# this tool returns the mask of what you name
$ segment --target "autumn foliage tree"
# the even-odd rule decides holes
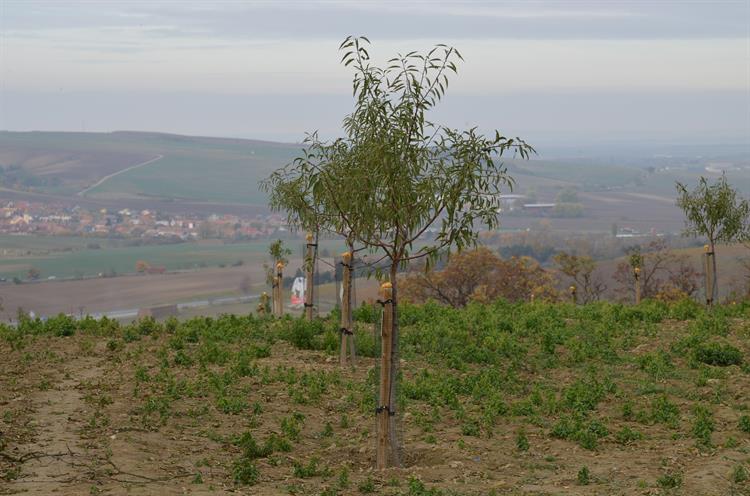
[[[511,301],[528,301],[533,297],[541,299],[553,299],[557,298],[554,276],[529,257],[512,257],[504,261],[485,246],[476,249],[452,254],[448,262],[442,270],[425,270],[419,268],[402,277],[400,282],[403,300],[418,303],[433,300],[455,307],[462,307],[473,301],[487,302],[499,299]]]
[[[618,284],[617,291],[623,299],[632,299],[635,291],[634,278],[634,267],[640,267],[641,289],[643,298],[649,298],[671,300],[694,296],[698,290],[700,273],[693,267],[686,255],[676,253],[670,249],[666,241],[662,239],[656,239],[649,242],[644,249],[637,247],[630,250],[629,255],[626,259],[618,263],[613,278]]]
[[[604,283],[596,272],[597,265],[593,258],[586,256],[570,254],[562,252],[554,255],[554,261],[560,273],[567,278],[566,282],[576,286],[578,301],[583,304],[599,300],[608,287]]]

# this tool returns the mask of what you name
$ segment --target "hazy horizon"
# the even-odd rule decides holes
[[[377,61],[411,49],[424,50],[442,41],[458,48],[466,59],[434,118],[451,127],[477,126],[483,130],[497,129],[542,145],[570,147],[620,143],[675,144],[750,143],[750,4],[741,1],[695,2],[451,2],[436,5],[426,2],[199,2],[69,2],[0,0],[0,130],[96,131],[130,130],[299,142],[308,131],[319,130],[325,137],[339,134],[341,118],[351,109],[351,72],[339,65],[338,43],[349,33],[365,34],[374,42],[371,51]]]

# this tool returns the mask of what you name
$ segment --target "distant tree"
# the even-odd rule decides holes
[[[492,279],[496,277],[495,273],[500,259],[488,248],[482,247],[474,250],[453,254],[442,270],[425,270],[421,267],[401,278],[402,297],[407,301],[422,303],[430,299],[455,307],[464,307],[470,300],[472,295],[480,285],[486,284]]]
[[[292,253],[291,249],[285,246],[283,240],[278,239],[269,245],[268,253],[269,253],[271,259],[271,263],[264,263],[264,268],[266,275],[267,284],[271,285],[276,273],[276,266],[279,262],[286,266],[289,261],[287,257]]]
[[[705,177],[701,177],[696,188],[691,191],[683,184],[677,181],[676,186],[678,194],[677,204],[683,211],[686,217],[685,221],[686,227],[683,235],[690,236],[704,236],[708,241],[710,252],[715,253],[716,243],[721,242],[729,243],[747,238],[748,226],[748,216],[750,212],[750,204],[742,197],[729,184],[724,173],[721,177],[711,185]],[[714,254],[710,269],[713,275],[712,301],[718,298],[718,289],[716,263],[716,257]]]
[[[568,187],[560,191],[555,199],[559,203],[578,203],[579,201],[576,189]]]
[[[699,274],[692,265],[686,255],[680,255],[671,250],[664,239],[657,239],[649,242],[643,250],[640,246],[630,247],[626,259],[618,263],[613,278],[618,284],[617,291],[623,299],[632,299],[635,290],[634,281],[634,268],[639,266],[642,298],[667,299],[677,299],[683,297],[693,297],[698,290]]]
[[[580,303],[589,303],[594,301],[598,301],[606,290],[607,286],[595,272],[597,265],[595,261],[589,256],[581,256],[560,252],[554,256],[554,261],[559,271],[566,276],[569,280],[567,285],[574,284],[577,289],[577,298]]]
[[[578,203],[556,203],[552,211],[552,216],[560,218],[573,218],[582,217],[584,213],[584,208],[582,204]]]
[[[613,237],[616,237],[619,232],[619,228],[617,224],[618,223],[612,223],[611,228],[611,233]]]
[[[41,274],[39,269],[33,266],[28,269],[27,274],[27,279],[32,280],[36,280],[40,278]]]
[[[283,240],[277,239],[276,241],[272,242],[269,246],[268,252],[273,262],[276,263],[280,262],[284,264],[288,264],[288,256],[292,254],[292,250],[285,246]]]
[[[529,301],[532,294],[539,299],[555,299],[556,295],[554,276],[529,257],[512,257],[504,261],[485,246],[476,249],[453,254],[442,270],[424,270],[420,268],[400,277],[402,297],[405,301],[421,303],[431,299],[455,307],[462,307],[473,301],[492,301],[498,299],[504,299],[510,301]]]

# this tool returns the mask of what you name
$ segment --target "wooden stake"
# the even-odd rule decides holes
[[[353,330],[351,298],[352,262],[352,255],[349,251],[341,254],[342,274],[342,286],[343,294],[341,302],[341,313],[340,328],[341,332],[340,355],[340,363],[342,367],[346,366],[347,358],[347,343],[350,342],[351,356],[351,365],[355,366],[355,354]]]
[[[391,366],[392,344],[391,338],[393,319],[392,284],[388,282],[382,284],[381,289],[383,312],[381,331],[382,354],[381,359],[380,382],[379,403],[376,409],[377,425],[377,450],[376,454],[377,468],[382,469],[387,468],[389,461],[388,457],[390,438],[390,417],[393,411],[393,407],[390,403],[391,393]]]
[[[261,316],[265,316],[267,311],[269,297],[267,293],[268,292],[263,292],[260,298],[260,301],[257,308],[257,313]]]
[[[641,271],[640,267],[634,267],[635,300],[635,304],[638,305],[641,301],[641,290],[640,275]]]
[[[710,247],[707,243],[704,247],[704,267],[705,287],[706,305],[710,307],[713,303],[714,287],[712,264],[712,259],[713,251],[712,253]]]
[[[283,269],[284,265],[281,261],[276,264],[276,274],[274,290],[275,290],[274,301],[274,315],[280,318],[283,314],[282,288],[283,280]]]
[[[312,321],[313,317],[313,304],[314,280],[315,250],[317,248],[317,244],[312,242],[315,240],[313,234],[308,232],[306,238],[307,243],[306,264],[306,274],[305,307],[305,312],[306,320]]]

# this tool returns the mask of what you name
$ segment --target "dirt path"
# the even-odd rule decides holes
[[[160,154],[153,158],[148,160],[131,166],[108,175],[102,178],[92,185],[77,193],[77,196],[83,196],[90,191],[104,183],[106,181],[116,176],[132,170],[134,170],[152,163],[158,161],[165,156]]]
[[[31,400],[33,410],[32,421],[36,434],[34,441],[20,448],[25,460],[21,467],[21,477],[11,484],[14,490],[24,494],[48,495],[60,491],[62,484],[70,491],[84,493],[88,491],[90,474],[89,467],[93,460],[87,441],[81,437],[81,428],[85,422],[86,404],[81,390],[87,381],[95,381],[103,374],[97,359],[88,357],[76,357],[71,360],[60,364],[61,381],[44,390],[33,394]]]

